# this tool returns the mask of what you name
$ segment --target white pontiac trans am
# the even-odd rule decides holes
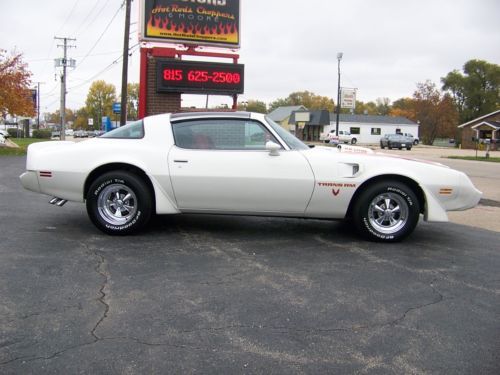
[[[401,240],[413,231],[421,213],[427,221],[448,221],[446,211],[470,209],[477,204],[481,195],[465,174],[439,164],[379,154],[364,148],[352,146],[310,148],[264,115],[244,112],[167,114],[152,116],[116,129],[100,137],[76,143],[60,141],[31,144],[28,149],[26,171],[20,177],[23,188],[52,196],[50,203],[61,206],[68,201],[85,202],[89,217],[96,227],[108,234],[127,234],[135,232],[146,225],[153,214],[205,213],[239,215],[255,215],[331,219],[350,219],[361,235],[371,240],[390,242]]]

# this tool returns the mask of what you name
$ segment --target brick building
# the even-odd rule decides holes
[[[463,148],[472,149],[476,147],[476,142],[484,143],[484,140],[490,140],[491,144],[491,150],[499,150],[500,134],[500,109],[489,114],[485,115],[463,124],[459,125],[458,128],[462,130],[461,144]]]

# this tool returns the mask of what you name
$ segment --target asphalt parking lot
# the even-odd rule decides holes
[[[89,221],[83,205],[70,203],[61,208],[49,205],[46,197],[23,190],[16,177],[24,170],[25,157],[1,157],[0,166],[0,374],[68,373],[101,374],[185,373],[189,374],[254,373],[270,374],[275,373],[486,374],[500,374],[500,233],[453,223],[420,223],[414,234],[403,243],[386,245],[360,241],[343,222],[271,218],[198,216],[157,217],[148,230],[136,236],[116,238],[100,234]]]

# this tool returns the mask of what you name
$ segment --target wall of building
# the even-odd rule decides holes
[[[156,58],[152,56],[149,56],[147,66],[147,87],[146,110],[146,116],[171,112],[179,112],[181,109],[181,93],[158,93],[156,90]]]
[[[395,134],[396,132],[407,133],[411,133],[414,137],[418,137],[418,129],[419,125],[401,124],[391,124],[369,123],[339,122],[339,131],[347,131],[353,134],[353,128],[359,128],[359,134],[356,134],[357,142],[363,144],[375,144],[379,143],[381,137],[385,134]],[[335,122],[330,122],[331,124],[324,127],[324,132],[329,132],[337,127]]]

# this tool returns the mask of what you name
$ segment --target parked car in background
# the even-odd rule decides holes
[[[385,134],[380,140],[380,146],[383,150],[386,146],[389,149],[396,148],[400,149],[406,148],[407,150],[411,150],[413,143],[413,139],[410,138],[401,134]]]
[[[49,203],[62,206],[68,201],[85,203],[88,215],[97,228],[108,234],[121,235],[133,233],[144,227],[154,214],[205,213],[235,215],[252,215],[333,219],[349,219],[360,234],[371,240],[390,242],[399,241],[412,233],[422,214],[426,221],[448,221],[446,211],[463,210],[474,207],[482,196],[466,175],[441,164],[393,157],[364,148],[350,145],[310,148],[265,115],[245,112],[158,114],[126,125],[84,142],[41,142],[28,145],[26,172],[20,176],[23,187],[29,190],[53,196]]]
[[[57,131],[52,131],[51,136],[51,138],[60,138],[61,134],[60,131],[56,130]]]
[[[87,131],[83,130],[78,130],[74,132],[73,137],[76,138],[81,138],[88,137],[88,135]]]
[[[68,136],[73,136],[74,134],[74,130],[72,129],[65,129],[65,135]]]
[[[336,133],[335,128],[328,133],[324,133],[320,136],[320,140],[322,140],[326,143],[336,143],[334,144],[343,143],[348,144],[348,143],[352,144],[356,144],[357,142],[357,138],[349,132],[347,131],[339,130],[339,134],[337,137]]]
[[[2,138],[6,138],[5,139],[10,137],[10,135],[7,130],[0,130],[0,135],[4,137]]]
[[[410,133],[403,133],[401,134],[411,139],[413,145],[418,145],[419,143],[419,138],[414,136]]]
[[[92,130],[94,131],[89,131],[88,133],[88,137],[94,138],[92,137],[98,137],[105,133],[104,131],[100,130]]]

